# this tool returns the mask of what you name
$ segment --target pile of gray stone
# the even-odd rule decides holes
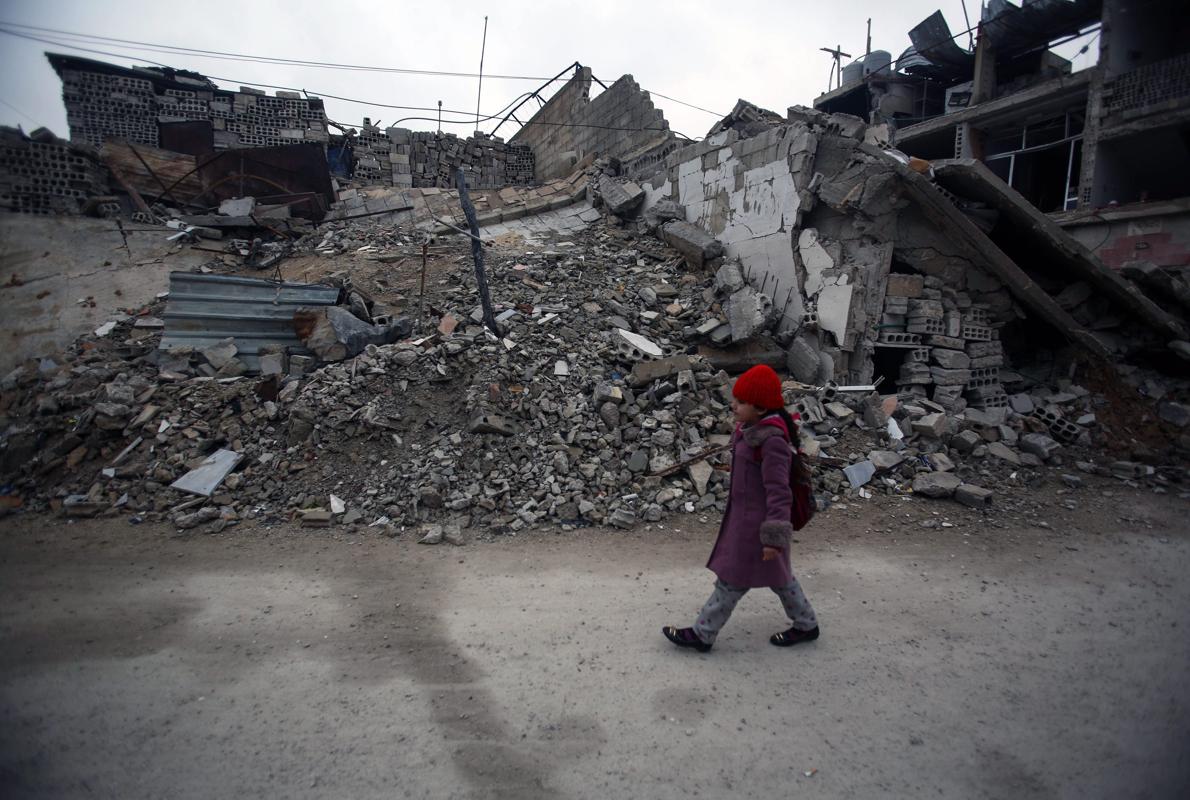
[[[432,298],[433,321],[400,341],[368,344],[362,350],[323,348],[321,358],[262,351],[258,373],[249,373],[232,340],[204,348],[159,349],[160,324],[150,308],[56,357],[25,365],[2,378],[0,480],[21,506],[78,515],[128,513],[135,519],[168,519],[182,529],[218,531],[245,519],[300,520],[304,525],[367,525],[390,534],[430,524],[430,540],[457,541],[459,529],[513,532],[541,524],[634,526],[678,512],[717,513],[725,508],[729,481],[725,455],[698,457],[730,440],[730,380],[703,348],[755,335],[768,321],[767,305],[728,262],[714,271],[691,272],[685,259],[652,239],[596,227],[540,251],[491,256],[489,274],[500,333],[485,328],[465,243],[459,242],[459,268]],[[1015,472],[1054,467],[1111,474],[1130,480],[1166,480],[1153,466],[1096,461],[1091,451],[1101,399],[1075,385],[1038,386],[1009,398],[1007,407],[953,409],[912,389],[884,397],[871,387],[812,386],[789,381],[785,398],[803,420],[800,446],[814,465],[821,502],[880,494],[947,497],[987,510],[999,484]]]

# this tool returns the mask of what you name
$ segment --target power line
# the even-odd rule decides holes
[[[721,118],[727,116],[719,112],[712,111],[708,109],[689,103],[677,99],[649,89],[645,89],[648,93],[662,98],[712,115]]]
[[[391,73],[427,76],[478,78],[481,73],[476,73],[375,66],[304,60],[285,57],[265,56],[169,45],[68,31],[60,29],[0,21],[0,27],[21,29],[71,37],[85,43],[98,43],[109,42],[124,45],[129,45],[155,52],[200,55],[208,58],[326,69]],[[562,79],[518,75],[486,74],[486,78],[499,79],[544,81],[548,84]],[[725,115],[655,91],[649,93],[676,103],[720,117]]]
[[[241,80],[222,76],[208,75],[209,79],[248,86],[298,92],[318,98],[331,99],[377,108],[385,108],[397,110],[437,112],[438,108],[406,106],[362,100],[294,87]],[[0,26],[0,33],[46,44],[114,58],[138,60],[166,69],[176,69],[169,65],[136,55],[82,47],[72,43],[6,29]],[[658,127],[636,128],[579,123],[537,122],[530,121],[522,124],[522,128],[531,124],[558,127],[588,128],[626,132],[663,131],[673,129]],[[667,96],[657,92],[650,93],[717,116],[722,115]],[[442,120],[443,124],[470,124],[472,119],[464,120]],[[405,117],[409,120],[436,122],[436,118],[422,117]],[[488,121],[500,116],[503,110],[497,114],[481,116],[479,121]],[[451,109],[442,109],[448,113],[467,114],[471,112]],[[671,131],[677,135],[689,140],[688,136],[677,131]],[[550,79],[541,79],[551,83],[561,78]]]
[[[11,109],[34,125],[39,127],[43,127],[39,122],[23,111],[2,98],[0,98],[0,104],[1,104]]]
[[[446,77],[477,78],[478,73],[375,66],[313,61],[283,57],[263,56],[231,52],[191,48],[88,34],[0,21],[0,27],[29,30],[72,37],[83,42],[92,44],[108,42],[158,52],[197,55],[214,59],[233,60],[339,70],[364,71]],[[519,80],[550,81],[547,77],[495,74],[484,74],[485,78]]]
[[[255,82],[220,76],[210,75],[211,79],[248,86],[300,92],[319,98],[328,98],[372,107],[416,111],[436,111],[436,108],[399,105],[367,101],[324,93],[316,91],[312,92],[303,88]],[[143,61],[165,69],[175,69],[169,65],[134,55],[80,47],[72,44],[8,30],[0,27],[0,33],[6,34],[47,44],[115,58],[138,60]],[[469,112],[444,108],[448,113],[465,114]],[[498,114],[485,117],[485,121],[495,118]]]

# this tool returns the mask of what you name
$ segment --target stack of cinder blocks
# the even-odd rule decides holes
[[[79,213],[86,198],[107,194],[106,173],[86,147],[73,146],[64,141],[48,139],[36,141],[22,137],[14,128],[0,128],[0,208],[33,214]]]
[[[1007,396],[1000,381],[1000,368],[1006,364],[997,329],[990,327],[988,309],[972,302],[968,295],[945,286],[939,278],[917,275],[895,274],[889,276],[879,337],[880,343],[908,348],[898,380],[902,392],[930,398],[951,412],[958,412],[969,405],[981,409],[1008,407]]]
[[[152,83],[145,79],[71,70],[62,72],[63,98],[72,140],[99,147],[105,139],[120,139],[135,143],[157,146],[158,139],[156,94]]]
[[[497,189],[512,185],[532,185],[534,169],[532,150],[527,146],[509,146],[502,139],[481,134],[463,140],[452,134],[443,134],[392,127],[383,131],[366,123],[357,135],[354,145],[355,172],[353,177],[359,184],[392,186],[399,188],[454,187],[456,171],[461,165],[467,173],[469,186],[474,189]]]
[[[392,179],[391,158],[391,142],[386,132],[371,124],[366,118],[354,142],[355,177],[358,182],[369,185],[389,185]]]
[[[328,141],[327,122],[321,99],[304,97],[298,92],[278,91],[274,98],[257,89],[241,86],[239,92],[222,91],[203,81],[180,78],[171,85],[155,84],[152,79],[69,70],[63,72],[63,94],[72,140],[99,146],[107,139],[118,139],[155,146],[159,144],[158,123],[185,121],[211,121],[216,148],[270,146],[307,142],[324,144]],[[195,88],[177,88],[178,81]]]

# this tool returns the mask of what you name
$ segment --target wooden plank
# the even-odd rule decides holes
[[[107,140],[100,149],[103,159],[113,171],[118,173],[125,183],[144,197],[160,198],[164,195],[163,186],[172,187],[169,193],[181,202],[187,202],[203,193],[203,185],[196,171],[196,157],[139,144],[135,145],[135,150],[125,142]]]

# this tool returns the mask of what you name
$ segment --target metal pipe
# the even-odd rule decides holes
[[[453,225],[435,216],[431,215],[431,217],[434,221],[468,237],[481,244],[488,247],[492,247],[492,242],[483,240],[478,235]]]
[[[516,105],[512,109],[491,132],[493,136],[510,118],[514,118],[515,111],[519,110],[525,103],[532,99],[537,99],[543,107],[546,103],[540,99],[539,93],[555,82],[570,70],[579,68],[582,66],[576,61],[564,69]]]
[[[480,113],[480,104],[482,93],[482,83],[484,62],[484,58],[486,50],[486,35],[488,23],[488,18],[485,14],[483,37],[481,48],[481,58],[479,68],[477,100],[476,117],[476,132],[479,133]]]

